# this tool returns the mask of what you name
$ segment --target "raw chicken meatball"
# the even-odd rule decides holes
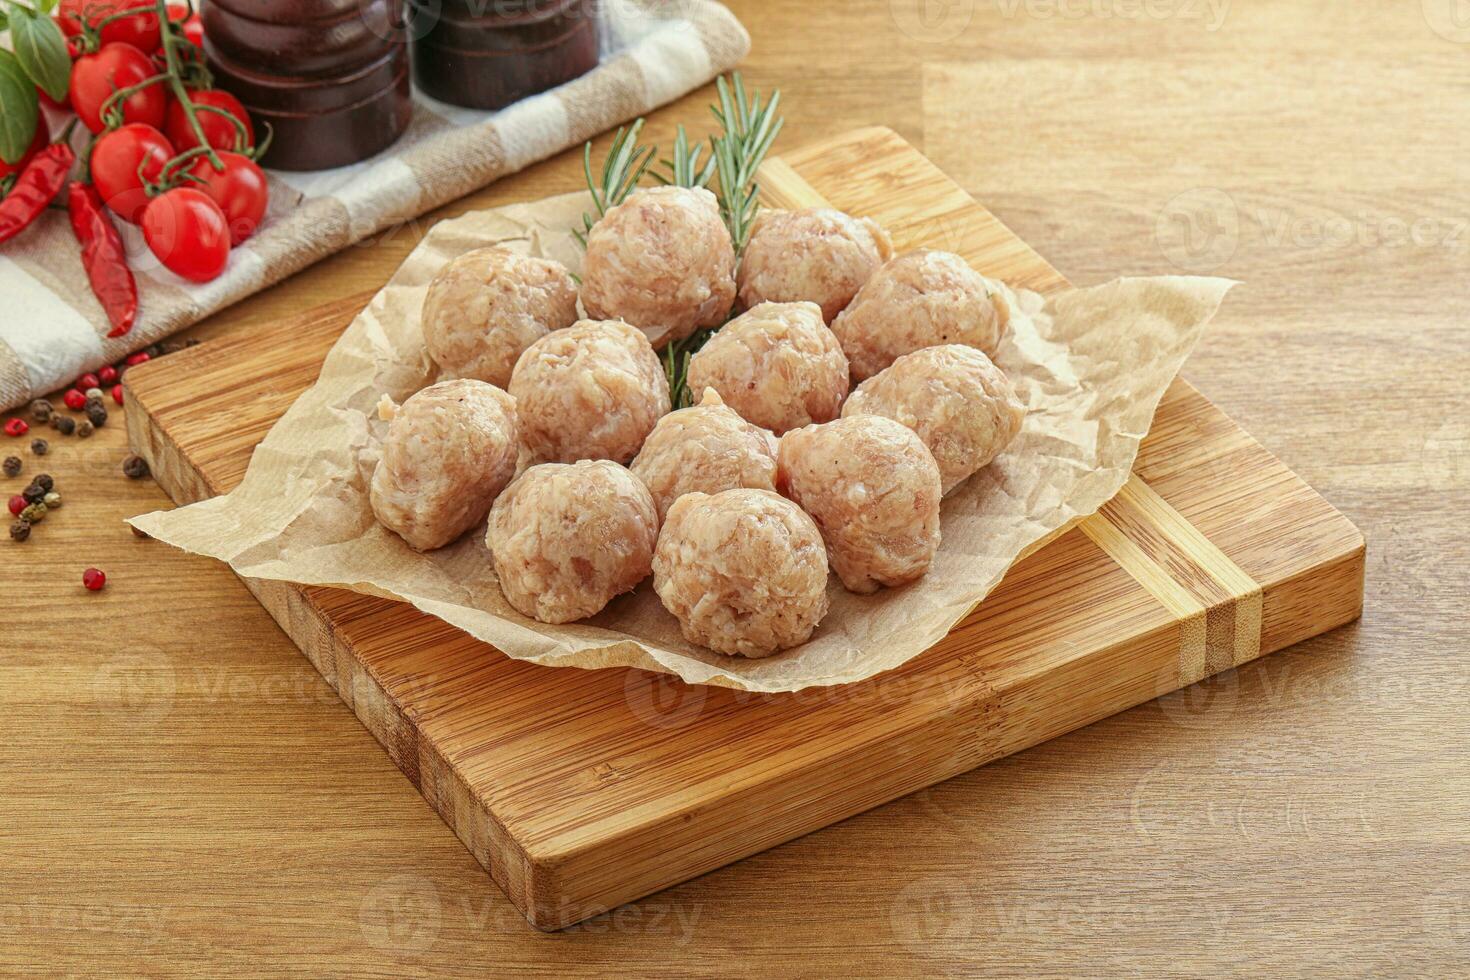
[[[775,491],[776,447],[772,434],[748,422],[725,405],[713,388],[708,388],[698,405],[670,413],[658,421],[630,468],[644,482],[652,494],[662,519],[675,499],[694,490],[712,494],[728,489],[751,488]]]
[[[924,349],[898,358],[891,366],[860,384],[845,404],[842,416],[877,415],[893,419],[915,431],[931,452],[940,470],[943,492],[947,493],[1000,454],[1018,435],[1027,410],[1009,381],[985,354],[964,345],[946,345]]]
[[[423,551],[445,546],[481,521],[514,473],[518,451],[515,401],[502,390],[481,381],[466,379],[442,382],[417,392],[398,407],[389,425],[370,484],[369,501],[378,520],[416,550]]]
[[[871,219],[856,219],[840,211],[827,208],[811,208],[792,211],[762,211],[752,231],[739,268],[738,295],[742,306],[749,308],[764,302],[814,301],[821,307],[824,320],[830,323],[849,303],[875,270],[893,254],[888,234]]]
[[[635,456],[656,421],[670,410],[669,386],[661,362],[642,333],[625,322],[583,320],[566,329],[555,331],[528,347],[515,365],[509,392],[516,397],[521,440],[531,462],[573,462],[583,459],[612,459],[625,465]]]
[[[594,615],[614,597],[632,589],[649,574],[659,523],[653,500],[644,485],[625,468],[606,459],[572,464],[544,464],[529,468],[509,486],[492,507],[486,539],[504,597],[518,611],[544,623],[564,623]]]
[[[601,218],[589,233],[582,275],[582,300],[590,317],[623,320],[641,328],[655,346],[681,339],[701,328],[720,325],[729,313],[735,297],[735,257],[732,242],[713,194],[706,189],[665,186],[637,191]]]
[[[695,492],[680,496],[671,507],[653,558],[654,586],[666,609],[679,620],[684,638],[721,653],[761,658],[805,642],[827,612],[827,555],[819,531],[810,517],[789,501],[772,492],[758,489],[732,489],[713,495]]]
[[[859,291],[849,306],[833,321],[832,328],[850,362],[854,379],[861,381],[888,367],[898,356],[927,347],[953,343],[971,346],[993,356],[1009,319],[1009,311],[999,289],[975,271],[960,256],[944,251],[919,250],[896,257],[880,267]]]
[[[690,359],[687,381],[693,391],[712,386],[729,406],[745,419],[778,434],[809,423],[836,419],[849,388],[848,363],[836,338],[822,320],[820,308],[810,302],[760,304],[731,321],[719,331]]]
[[[858,416],[792,431],[781,438],[777,488],[811,515],[821,529],[832,567],[849,591],[869,594],[882,586],[899,586],[925,574],[940,544],[940,474],[932,455],[911,429],[881,416]]]
[[[569,272],[559,262],[524,256],[494,246],[464,253],[447,264],[431,281],[423,306],[422,325],[427,351],[436,364],[450,375],[481,380],[505,388],[517,359],[528,346],[551,331],[569,326],[577,320],[577,287]]]

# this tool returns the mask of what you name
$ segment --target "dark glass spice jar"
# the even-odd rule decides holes
[[[439,15],[414,42],[414,81],[424,93],[443,102],[477,109],[497,109],[581,76],[597,65],[599,37],[597,18],[598,3],[587,0],[443,0]]]
[[[410,66],[402,0],[212,0],[203,7],[206,54],[218,85],[236,95],[256,119],[272,126],[273,140],[261,162],[268,167],[299,171],[329,169],[363,160],[390,146],[407,128],[412,112]]]

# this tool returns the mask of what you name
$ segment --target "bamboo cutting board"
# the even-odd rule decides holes
[[[767,696],[703,687],[639,671],[544,668],[511,659],[405,604],[335,590],[257,581],[245,582],[520,910],[539,928],[559,928],[1143,702],[1354,619],[1361,612],[1364,541],[1352,524],[1182,380],[1169,389],[1124,491],[1095,515],[1018,562],[995,592],[938,645],[899,669],[857,685]],[[329,304],[289,322],[193,348],[128,372],[130,439],[167,492],[180,504],[227,491],[239,482],[254,446],[316,374],[328,349],[369,296]],[[987,275],[1044,292],[1066,286],[1060,275],[895,133],[869,128],[787,154],[763,170],[764,196],[777,206],[825,201],[888,226],[899,249],[924,245],[957,251]]]

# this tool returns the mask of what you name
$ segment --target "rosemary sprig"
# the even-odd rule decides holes
[[[700,167],[700,159],[704,146],[698,142],[691,146],[684,126],[680,124],[677,128],[672,157],[659,161],[667,173],[654,172],[654,176],[661,184],[684,187],[706,187],[715,174],[716,162],[712,156],[704,161],[704,166]]]
[[[585,213],[583,217],[584,229],[573,233],[582,245],[586,247],[586,234],[590,232],[598,219],[620,203],[634,190],[654,159],[657,151],[656,146],[643,146],[637,142],[645,120],[639,117],[630,127],[619,127],[602,168],[600,181],[594,179],[591,165],[592,145],[590,141],[584,146],[583,160],[585,177],[597,212],[597,218]]]
[[[721,210],[732,237],[738,261],[747,242],[759,204],[755,175],[785,121],[777,112],[780,100],[779,89],[773,92],[768,103],[763,106],[760,93],[748,94],[739,72],[733,72],[728,83],[724,76],[716,80],[720,104],[711,110],[724,131],[718,136],[711,136],[710,141],[719,176],[719,196]]]
[[[708,187],[718,175],[716,195],[724,221],[730,233],[738,265],[759,208],[759,188],[754,177],[785,122],[778,112],[780,93],[777,89],[764,104],[760,92],[748,93],[739,72],[717,79],[718,104],[710,108],[722,131],[708,138],[710,154],[705,158],[703,144],[691,143],[683,125],[678,125],[671,155],[658,161],[662,169],[652,171],[652,176],[662,184],[687,187]],[[573,233],[584,247],[595,222],[632,193],[656,157],[657,147],[637,144],[644,120],[640,118],[627,129],[618,129],[598,180],[592,172],[592,143],[585,144],[583,159],[585,178],[598,215],[583,214],[583,229]],[[689,407],[695,394],[686,385],[689,360],[719,328],[700,330],[665,347],[663,357],[674,409]]]

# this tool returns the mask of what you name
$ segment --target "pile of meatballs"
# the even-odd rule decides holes
[[[870,593],[924,576],[940,544],[940,499],[1006,449],[1020,431],[1025,406],[992,360],[1010,317],[1002,292],[954,254],[924,249],[896,256],[882,227],[827,208],[761,212],[739,265],[714,195],[703,189],[660,187],[635,191],[590,230],[581,284],[561,264],[496,248],[471,250],[449,263],[430,284],[421,316],[426,350],[446,379],[380,411],[390,420],[370,489],[371,507],[381,523],[420,552],[446,546],[488,518],[486,540],[503,595],[513,609],[544,623],[565,623],[589,617],[652,574],[655,591],[688,640],[723,654],[762,657],[806,642],[826,614],[829,568],[852,593]],[[698,404],[671,412],[669,381],[655,348],[723,324],[688,362],[687,382]]]

